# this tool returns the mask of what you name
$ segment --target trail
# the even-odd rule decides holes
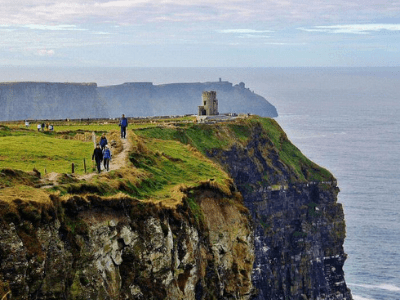
[[[128,157],[129,153],[132,149],[132,144],[129,138],[121,139],[122,149],[118,154],[112,156],[110,163],[110,171],[120,169],[128,164]],[[57,181],[61,174],[59,173],[53,172],[46,175],[41,181],[46,184],[40,188],[50,188],[58,184]],[[66,175],[79,180],[83,180],[90,181],[94,176],[100,175],[107,172],[104,168],[103,162],[101,163],[102,169],[100,174],[97,173],[97,171],[81,175],[74,175],[66,174]],[[93,168],[90,164],[86,167],[90,170]],[[112,153],[113,152],[114,148],[111,148]]]

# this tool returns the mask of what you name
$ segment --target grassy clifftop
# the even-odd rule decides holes
[[[47,194],[56,193],[63,196],[94,194],[103,197],[114,197],[124,195],[138,200],[162,202],[166,205],[174,205],[180,202],[185,191],[205,184],[213,186],[228,195],[232,192],[233,182],[223,164],[225,152],[233,148],[242,148],[242,155],[257,156],[254,152],[254,142],[263,141],[258,147],[263,158],[254,157],[254,161],[262,161],[266,165],[264,179],[269,185],[313,181],[333,181],[333,177],[329,172],[307,159],[289,140],[284,132],[275,120],[253,116],[246,119],[239,119],[230,122],[213,124],[197,124],[189,119],[160,120],[156,123],[148,122],[134,123],[130,125],[129,137],[132,148],[125,166],[117,170],[88,178],[68,175],[58,176],[56,181],[49,182],[44,175],[44,168],[47,172],[70,173],[71,162],[76,164],[76,173],[83,173],[83,157],[90,163],[93,146],[92,133],[94,129],[98,140],[101,133],[106,133],[109,139],[118,139],[115,124],[59,124],[54,132],[39,132],[23,128],[23,125],[0,126],[1,145],[0,152],[0,201],[7,192],[8,198],[12,195],[23,195],[22,190],[39,188],[47,184],[47,188],[41,190]],[[42,172],[42,179],[28,172],[35,168]],[[284,182],[276,182],[272,177],[282,177],[284,173]],[[88,171],[92,173],[92,166],[88,162]]]
[[[147,139],[170,140],[176,140],[183,144],[187,144],[197,149],[206,156],[214,156],[213,153],[227,151],[233,147],[249,148],[249,143],[255,140],[264,140],[265,144],[263,156],[266,160],[274,154],[278,157],[276,163],[280,164],[289,170],[291,182],[322,181],[330,181],[334,179],[330,172],[314,163],[304,156],[298,148],[290,142],[286,134],[275,120],[270,118],[263,118],[254,116],[247,119],[240,119],[233,122],[212,124],[181,124],[177,126],[166,128],[160,126],[156,127],[139,129],[135,131],[137,135]],[[280,172],[271,160],[271,167],[275,168],[276,172]],[[250,150],[249,155],[253,155]]]

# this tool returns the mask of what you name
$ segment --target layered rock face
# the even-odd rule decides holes
[[[48,119],[83,118],[92,118],[102,116],[107,117],[108,115],[105,105],[97,95],[97,84],[93,83],[83,84],[85,83],[57,83],[35,82],[21,82],[17,83],[0,83],[0,102],[2,109],[0,112],[0,120]]]
[[[215,151],[210,154],[226,167],[243,195],[245,204],[250,211],[254,225],[255,259],[252,279],[256,294],[253,299],[353,299],[345,283],[343,267],[346,257],[343,248],[345,233],[345,224],[342,206],[337,200],[338,187],[334,178],[324,182],[312,182],[310,169],[302,168],[300,175],[288,165],[283,163],[279,154],[280,150],[263,133],[261,127],[255,127],[249,143],[243,147],[236,144],[228,151]]]
[[[13,214],[7,215],[0,227],[0,291],[2,296],[9,292],[13,299],[212,299],[249,299],[252,292],[251,273],[254,256],[254,245],[248,215],[244,207],[231,205],[233,200],[226,199],[217,191],[202,189],[194,193],[204,213],[201,221],[193,216],[185,205],[172,210],[122,199],[106,201],[92,197],[90,201],[76,196],[61,204],[53,197],[58,206],[53,208],[20,207],[21,219]]]

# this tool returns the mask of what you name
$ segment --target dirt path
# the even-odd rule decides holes
[[[128,160],[128,155],[132,148],[132,145],[129,139],[121,139],[122,149],[122,151],[116,155],[112,155],[112,158],[110,162],[110,171],[119,169],[126,165]],[[97,171],[88,174],[80,175],[76,176],[77,179],[82,180],[89,180],[95,176],[98,175]],[[103,169],[104,166],[102,162],[102,172],[108,172]]]
[[[132,144],[129,138],[125,139],[121,139],[122,151],[115,155],[112,155],[112,158],[110,162],[110,171],[119,169],[127,165],[129,152],[132,150]],[[48,174],[47,174],[43,180],[46,184],[41,187],[44,188],[49,188],[54,186],[58,184],[57,181],[62,174],[53,172]],[[96,170],[95,172],[93,172],[81,175],[73,175],[65,174],[68,176],[75,178],[79,180],[87,180],[85,181],[91,180],[94,176],[99,175]],[[105,171],[102,162],[102,170],[101,174],[108,171]],[[93,166],[87,165],[88,169],[91,170]],[[113,148],[110,149],[113,151]],[[90,165],[90,160],[89,163]]]

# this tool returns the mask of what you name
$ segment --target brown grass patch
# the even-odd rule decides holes
[[[7,202],[11,202],[17,199],[24,201],[33,201],[41,204],[50,205],[52,204],[49,193],[42,189],[39,189],[28,186],[22,185],[17,185],[12,187],[6,188],[0,190],[0,200]]]

